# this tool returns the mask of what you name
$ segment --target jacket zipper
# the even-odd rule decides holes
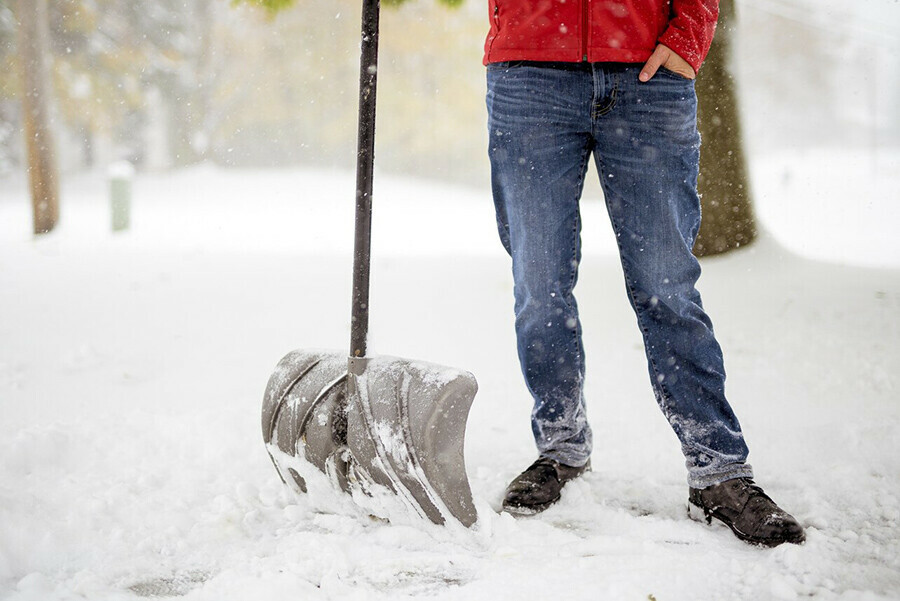
[[[492,19],[493,21],[494,35],[491,37],[489,46],[487,52],[489,61],[494,41],[499,33],[500,26],[499,11],[499,5],[497,0],[492,1],[493,7]]]
[[[582,14],[582,62],[588,62],[588,32],[589,10],[589,0],[582,0],[582,5],[583,9]]]

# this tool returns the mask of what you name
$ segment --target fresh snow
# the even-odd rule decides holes
[[[685,472],[677,441],[655,405],[602,203],[590,187],[584,205],[585,254],[578,291],[587,347],[587,395],[596,444],[592,472],[566,487],[561,503],[533,519],[496,514],[505,483],[535,458],[528,422],[530,405],[515,358],[510,267],[495,236],[489,192],[376,174],[370,345],[373,351],[470,370],[480,381],[467,430],[466,461],[481,522],[469,532],[401,518],[390,524],[370,518],[346,497],[321,486],[299,497],[281,483],[261,441],[260,410],[265,383],[283,353],[296,347],[344,349],[348,346],[353,183],[350,173],[321,171],[221,171],[210,167],[135,176],[131,231],[111,233],[107,184],[102,173],[64,178],[61,227],[50,235],[32,238],[24,181],[4,182],[0,197],[0,599],[17,601],[108,600],[180,596],[185,600],[406,599],[746,600],[799,598],[869,600],[900,599],[900,348],[900,253],[896,244],[899,173],[895,162],[872,164],[864,156],[834,151],[774,157],[755,163],[757,210],[767,233],[749,249],[705,261],[701,288],[725,352],[729,395],[745,429],[759,483],[808,528],[806,545],[763,549],[743,545],[727,531],[687,520]]]

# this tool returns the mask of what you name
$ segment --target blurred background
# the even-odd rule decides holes
[[[48,2],[49,68],[52,81],[52,120],[63,174],[92,168],[125,158],[142,170],[164,170],[205,162],[227,167],[318,165],[352,167],[355,155],[359,33],[359,2],[348,0],[317,2],[305,0],[275,17],[255,6],[235,5],[227,0],[164,0],[150,4],[118,0],[64,0]],[[485,173],[483,154],[483,74],[479,63],[485,29],[481,2],[470,1],[455,10],[424,0],[389,11],[382,23],[382,65],[379,108],[388,124],[379,131],[379,164],[393,171],[413,173],[426,168],[435,177],[467,181]],[[15,2],[0,1],[0,175],[7,177],[24,169],[20,79],[16,56]]]

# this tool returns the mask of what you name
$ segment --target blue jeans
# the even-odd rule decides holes
[[[539,453],[571,466],[584,465],[592,451],[592,437],[586,414],[583,386],[585,366],[581,327],[574,293],[581,258],[579,201],[590,156],[594,157],[618,244],[628,295],[643,336],[652,384],[659,406],[681,442],[692,487],[701,488],[737,477],[752,476],[741,428],[724,394],[725,376],[722,353],[695,286],[701,269],[691,250],[700,224],[700,201],[696,190],[700,142],[696,124],[696,98],[693,82],[662,69],[646,84],[637,80],[641,65],[513,62],[488,65],[487,96],[492,184],[500,239],[512,258],[518,354],[525,380],[534,400],[532,426]]]

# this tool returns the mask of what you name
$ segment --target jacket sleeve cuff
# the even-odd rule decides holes
[[[694,71],[698,72],[709,51],[715,30],[718,17],[718,0],[702,0],[691,4],[689,9],[678,4],[688,4],[688,2],[675,3],[676,16],[671,20],[668,27],[659,38],[658,42],[668,47],[690,64]]]
[[[697,40],[670,26],[659,39],[658,42],[668,47],[688,63],[694,69],[695,73],[699,71],[700,67],[705,59],[709,49],[709,45],[700,45]]]

